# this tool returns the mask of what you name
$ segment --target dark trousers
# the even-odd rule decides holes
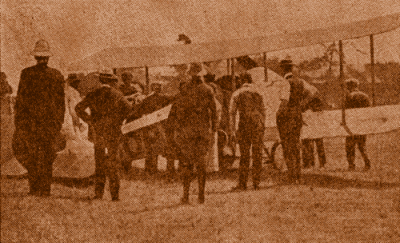
[[[179,149],[175,143],[167,140],[165,145],[164,148],[164,155],[167,161],[167,166],[166,168],[167,172],[171,173],[175,173],[175,160],[178,159],[179,151]]]
[[[313,166],[315,165],[314,152],[314,142],[315,142],[317,149],[318,158],[319,158],[320,167],[324,167],[326,163],[326,157],[324,147],[324,143],[322,138],[317,138],[319,139],[303,139],[302,142],[302,150],[303,166],[306,167]]]
[[[350,136],[346,137],[346,154],[350,169],[351,168],[355,168],[355,146],[358,145],[358,148],[363,158],[365,165],[365,167],[369,168],[370,166],[370,161],[366,153],[366,135],[353,135],[355,136]]]
[[[158,155],[155,150],[154,142],[149,141],[149,139],[147,138],[145,138],[145,145],[146,149],[145,158],[145,171],[152,174],[156,173],[158,169]]]
[[[94,147],[95,153],[95,197],[98,198],[102,198],[104,193],[106,178],[108,177],[109,181],[110,191],[112,200],[119,200],[119,194],[120,184],[119,171],[121,166],[119,161],[117,159],[117,155],[120,138],[115,138],[107,140],[96,135],[95,143]]]
[[[300,154],[301,144],[300,137],[302,125],[302,118],[301,111],[295,108],[287,108],[281,112],[278,111],[277,118],[277,125],[280,137],[283,150],[284,158],[286,162],[288,170],[288,178],[291,183],[296,181],[300,179],[301,169],[301,158]]]
[[[164,130],[164,129],[161,124],[156,124],[149,127],[146,127],[143,131],[145,146],[146,151],[145,166],[145,171],[150,173],[153,174],[157,172],[158,170],[158,156],[159,154],[163,154],[162,149],[166,142],[166,136]]]
[[[26,166],[28,173],[29,189],[30,189],[29,193],[33,195],[46,196],[50,196],[52,177],[52,167],[53,163],[56,158],[56,153],[53,148],[53,136],[44,136],[42,134],[37,136],[33,135],[29,137],[29,148],[30,148],[28,160]]]
[[[211,143],[211,134],[187,134],[178,134],[176,139],[179,147],[179,154],[181,173],[183,184],[183,200],[188,201],[189,196],[190,184],[194,177],[194,169],[196,168],[197,175],[198,181],[198,187],[199,193],[198,198],[200,202],[203,202],[205,198],[206,169],[206,163],[207,155],[210,149]]]
[[[238,140],[241,157],[240,156],[239,173],[239,187],[243,188],[247,188],[247,183],[249,171],[250,161],[250,150],[251,148],[252,160],[253,162],[252,167],[252,171],[253,185],[257,187],[260,183],[260,178],[262,167],[262,158],[263,138],[264,134],[263,130],[242,129],[238,133]]]

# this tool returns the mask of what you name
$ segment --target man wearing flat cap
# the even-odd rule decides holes
[[[29,194],[36,196],[50,196],[52,175],[52,165],[56,157],[56,147],[54,146],[64,121],[65,104],[64,78],[61,72],[48,66],[49,57],[52,56],[48,42],[44,40],[40,40],[36,42],[35,47],[31,54],[36,58],[37,65],[22,70],[16,99],[15,112],[15,117],[16,135],[20,139],[27,145],[26,157],[27,161],[23,162],[28,170]]]
[[[367,155],[366,150],[366,135],[353,135],[346,137],[346,154],[349,165],[349,170],[354,172],[355,168],[355,148],[356,144],[365,163],[364,170],[369,170],[371,166],[370,161]],[[352,78],[345,81],[348,92],[346,96],[345,103],[344,105],[346,109],[358,108],[369,107],[371,104],[370,100],[367,94],[359,90],[359,80]]]
[[[132,111],[132,107],[123,95],[121,91],[116,87],[118,80],[116,75],[105,73],[100,73],[99,78],[102,86],[87,94],[85,97],[75,108],[77,115],[85,122],[94,128],[95,168],[95,195],[94,199],[100,199],[103,197],[106,179],[108,176],[111,196],[113,201],[119,200],[119,192],[120,184],[119,171],[122,165],[117,160],[117,152],[122,136],[121,127],[124,120],[129,116]],[[89,108],[90,114],[85,111]]]

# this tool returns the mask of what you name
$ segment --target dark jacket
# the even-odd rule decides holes
[[[137,111],[139,116],[141,116],[152,113],[168,105],[173,99],[172,97],[164,96],[166,95],[156,94],[152,94],[145,98],[140,105],[138,111]]]
[[[359,108],[368,107],[371,105],[370,100],[367,94],[361,91],[357,90],[346,95],[345,104],[345,108]]]
[[[262,131],[265,129],[265,118],[266,120],[265,108],[262,97],[260,93],[258,93],[257,88],[252,84],[245,83],[241,88],[234,92],[231,99],[229,111],[231,124],[230,127],[231,131],[234,130],[236,125],[235,120],[236,116],[236,112],[239,111],[239,130],[244,131],[249,129],[253,130]]]
[[[176,99],[171,109],[168,119],[168,131],[177,130],[195,136],[209,133],[211,130],[216,131],[217,121],[216,105],[213,91],[211,87],[201,81],[200,78],[195,76],[183,89]]]
[[[65,106],[65,102],[64,79],[62,75],[58,70],[44,66],[36,65],[22,70],[19,86],[16,99],[15,112],[15,121],[16,129],[20,129],[29,132],[34,132],[39,130],[45,132],[49,132],[51,134],[55,134],[60,131],[64,120]]]
[[[113,137],[121,135],[121,127],[123,122],[129,115],[132,111],[132,107],[120,91],[112,87],[104,85],[102,87],[89,93],[75,108],[77,115],[84,121],[94,126],[96,135]],[[90,115],[85,111],[88,107],[90,110]]]

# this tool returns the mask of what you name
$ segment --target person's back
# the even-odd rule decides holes
[[[92,121],[95,125],[96,131],[103,134],[113,134],[120,133],[120,128],[124,120],[131,111],[131,108],[128,103],[123,100],[124,98],[122,92],[112,87],[104,85],[104,86],[100,88],[93,91],[86,96],[84,100],[89,101],[88,105],[90,109],[91,113]]]
[[[185,89],[186,91],[177,100],[174,106],[176,106],[176,120],[178,128],[183,129],[199,132],[207,132],[216,121],[215,108],[215,104],[213,92],[211,87],[203,83],[196,84],[194,83],[189,83]]]
[[[21,74],[21,80],[18,91],[16,102],[16,116],[15,118],[17,127],[26,127],[26,123],[33,123],[37,126],[44,127],[55,125],[60,128],[64,117],[64,104],[62,104],[64,93],[64,78],[58,70],[45,66],[37,65],[24,69]]]
[[[238,110],[240,115],[239,118],[239,129],[245,129],[246,127],[250,127],[256,130],[263,130],[265,126],[265,114],[263,102],[262,97],[260,94],[253,90],[244,90],[237,95],[236,101]],[[237,90],[240,91],[242,90]]]
[[[354,108],[360,108],[369,107],[370,105],[370,100],[367,94],[361,91],[357,90],[356,90],[347,95],[346,98],[345,107],[349,109]]]
[[[366,147],[367,135],[351,135],[346,137],[346,154],[349,165],[349,170],[355,170],[355,148],[357,144],[359,149],[359,150],[364,160],[365,164],[365,170],[370,169],[371,164],[366,151]],[[370,101],[368,95],[358,89],[359,85],[359,80],[351,78],[345,81],[347,89],[349,92],[346,96],[344,106],[349,109],[356,108],[370,107]]]
[[[191,67],[190,72],[192,79],[188,84],[182,87],[181,93],[174,103],[171,109],[170,115],[168,119],[170,124],[167,127],[167,133],[170,141],[174,140],[179,148],[180,159],[180,165],[182,168],[182,178],[184,190],[182,199],[182,203],[189,203],[189,189],[193,174],[194,167],[196,167],[198,180],[199,192],[198,198],[200,203],[204,203],[206,174],[206,165],[207,155],[211,147],[212,139],[212,133],[216,131],[217,121],[216,106],[215,99],[212,88],[204,83],[197,74],[201,71],[200,65],[196,64]],[[176,136],[173,135],[175,130]]]

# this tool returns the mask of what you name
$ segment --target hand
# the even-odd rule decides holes
[[[230,145],[234,145],[235,144],[237,140],[236,141],[236,136],[233,132],[233,134],[230,134],[229,137],[229,143]]]

